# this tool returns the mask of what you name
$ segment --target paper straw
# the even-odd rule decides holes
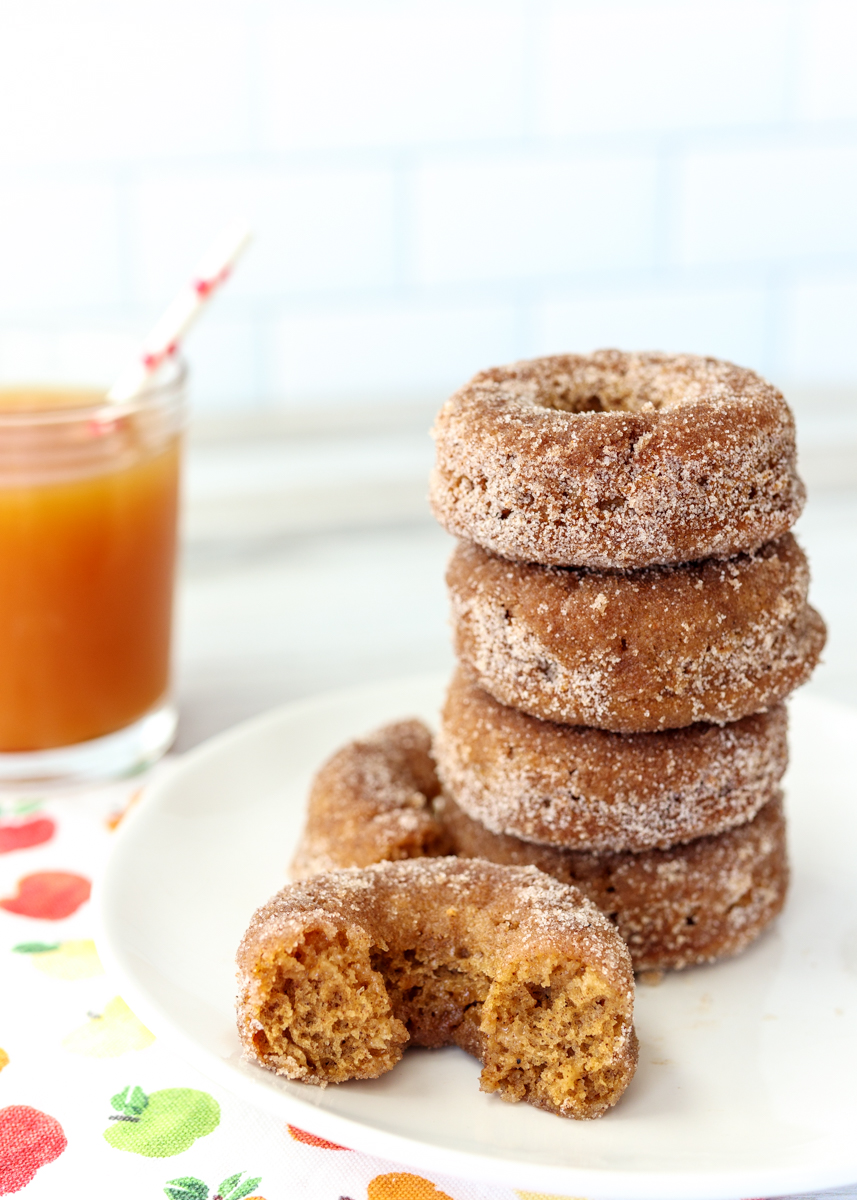
[[[177,352],[181,339],[211,296],[229,277],[236,261],[251,239],[250,227],[242,223],[224,229],[209,247],[199,263],[190,281],[174,299],[150,331],[143,344],[139,357],[117,380],[107,393],[107,401],[119,403],[132,399],[143,389],[160,366]]]

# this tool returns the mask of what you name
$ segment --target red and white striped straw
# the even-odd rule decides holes
[[[230,276],[235,263],[251,239],[250,228],[244,223],[233,225],[223,230],[205,252],[189,282],[174,299],[150,331],[143,344],[139,357],[117,380],[107,394],[108,401],[120,403],[131,399],[143,390],[159,367],[177,352],[181,339],[211,296]]]

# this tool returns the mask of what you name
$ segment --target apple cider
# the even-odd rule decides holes
[[[59,390],[0,390],[0,756],[37,752],[92,741],[123,730],[163,705],[168,695],[183,395],[181,388],[156,389],[129,405],[108,405],[98,396]]]

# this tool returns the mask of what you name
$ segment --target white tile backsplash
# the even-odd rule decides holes
[[[851,0],[816,0],[804,6],[804,16],[801,32],[802,51],[798,84],[798,116],[807,121],[857,120],[857,73],[854,69],[854,56],[857,43],[857,5]]]
[[[283,296],[391,287],[394,281],[396,240],[396,192],[394,172],[387,167],[321,165],[315,168],[233,170],[226,167],[179,173],[149,172],[136,189],[135,271],[141,302],[157,304],[181,283],[190,265],[188,256],[198,254],[221,227],[237,215],[251,222],[255,239],[230,284],[231,295],[248,300],[277,299]]]
[[[788,290],[784,307],[785,343],[785,372],[787,377],[810,382],[845,384],[857,380],[857,270],[848,278],[798,282]]]
[[[482,365],[549,350],[582,350],[605,343],[685,349],[729,356],[777,377],[856,384],[854,281],[857,277],[857,5],[854,0],[416,0],[81,0],[72,12],[62,0],[33,0],[0,9],[0,376],[109,372],[178,286],[214,230],[235,216],[251,219],[257,239],[229,287],[188,343],[198,410],[438,397]]]
[[[95,305],[116,305],[120,299],[120,231],[117,189],[111,181],[78,173],[70,177],[56,171],[4,179],[0,196],[0,316],[14,320],[24,314],[47,313],[63,308],[78,312]]]
[[[789,264],[813,255],[835,256],[842,253],[857,254],[857,141],[828,145],[812,145],[800,138],[772,148],[758,143],[738,150],[721,150],[690,154],[684,162],[680,186],[678,246],[679,261],[687,265],[718,263],[771,262]]]
[[[199,323],[189,344],[193,359],[192,395],[196,403],[203,396],[206,409],[212,412],[257,408],[264,393],[262,372],[264,365],[261,349],[262,335],[259,322],[245,306],[234,302],[231,297],[222,296],[213,302],[212,308]]]
[[[786,112],[790,13],[778,0],[724,0],[692,4],[684,0],[642,3],[623,0],[602,0],[596,3],[552,3],[539,31],[540,64],[537,107],[539,131],[548,136],[644,130],[657,132],[733,125],[738,127],[781,120]]]
[[[440,396],[486,365],[516,356],[518,315],[512,305],[402,304],[394,306],[305,314],[287,313],[272,322],[270,389],[287,403],[296,405],[332,398],[340,403],[353,397],[356,402],[400,400]]]
[[[626,289],[547,298],[537,306],[534,327],[534,353],[556,353],[571,345],[584,352],[605,347],[626,347],[716,355],[741,364],[761,364],[766,360],[767,296],[762,287],[719,287],[701,288],[670,286],[655,288]]]
[[[427,143],[505,139],[521,134],[525,87],[524,60],[527,5],[525,0],[435,0],[432,4],[400,0],[362,0],[358,3],[310,0],[273,7],[263,26],[260,91],[264,147],[273,151],[412,146]]]
[[[201,4],[151,5],[135,1],[81,12],[79,6],[31,6],[0,6],[0,164],[19,162],[134,162],[142,156],[169,157],[240,152],[250,132],[249,27],[240,3],[211,10]],[[8,11],[18,7],[17,20]]]
[[[655,221],[657,166],[654,156],[586,156],[567,153],[528,152],[433,162],[417,171],[414,183],[414,270],[419,283],[436,283],[551,278],[579,271],[610,270],[653,266],[655,262]]]

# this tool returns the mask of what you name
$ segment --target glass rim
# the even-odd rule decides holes
[[[0,411],[0,428],[48,425],[71,424],[82,421],[110,421],[132,415],[154,402],[169,400],[171,393],[181,393],[187,382],[188,364],[180,355],[174,355],[168,361],[173,371],[172,377],[146,387],[132,398],[121,402],[112,402],[105,399],[93,404],[61,408]],[[64,391],[64,385],[45,384],[34,385],[12,385],[0,384],[0,392],[18,387],[37,386],[47,390]]]

